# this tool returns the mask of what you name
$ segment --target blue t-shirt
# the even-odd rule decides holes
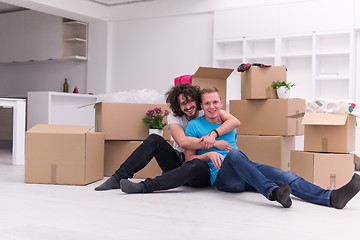
[[[186,136],[190,136],[198,138],[200,138],[207,135],[213,130],[219,127],[222,124],[215,124],[211,123],[204,118],[205,117],[201,117],[194,120],[191,120],[187,125],[185,129],[185,132]],[[236,129],[235,129],[230,132],[219,137],[215,139],[218,140],[224,140],[228,142],[235,149],[237,149],[236,140]],[[211,160],[209,160],[205,163],[207,163],[210,169],[210,179],[212,186],[215,181],[219,170],[215,168]],[[218,149],[214,147],[209,150],[198,149],[196,152],[197,155],[201,155],[208,152],[217,152],[221,154],[225,157],[229,151],[225,151],[219,150]]]

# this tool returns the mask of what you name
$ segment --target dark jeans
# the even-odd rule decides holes
[[[113,175],[119,182],[122,179],[132,178],[134,174],[146,166],[151,160],[153,156],[164,173],[160,176],[153,179],[146,179],[144,182],[146,188],[146,192],[150,192],[158,190],[162,190],[171,189],[186,184],[195,187],[204,187],[210,185],[210,172],[206,163],[200,160],[196,159],[193,160],[184,164],[183,160],[179,156],[172,146],[160,136],[153,134],[151,134],[125,161]]]
[[[321,188],[309,182],[289,171],[285,171],[263,164],[251,162],[244,153],[237,149],[233,149],[226,156],[219,171],[217,178],[214,184],[219,190],[229,192],[235,192],[252,191],[256,190],[269,199],[270,199],[270,193],[276,188],[285,183],[289,184],[291,188],[291,193],[299,198],[312,203],[323,205],[330,206],[330,196],[332,191]]]

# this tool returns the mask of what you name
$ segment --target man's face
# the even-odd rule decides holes
[[[206,93],[202,95],[202,102],[201,104],[202,108],[204,111],[205,116],[210,119],[215,119],[220,116],[220,111],[222,107],[222,102],[218,93],[217,92],[214,92],[210,93]]]
[[[181,109],[182,111],[186,116],[188,120],[190,120],[195,119],[197,112],[197,105],[195,99],[185,98],[183,94],[180,94],[178,97],[178,101]]]

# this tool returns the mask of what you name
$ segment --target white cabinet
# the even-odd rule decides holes
[[[95,126],[95,111],[93,106],[80,107],[82,106],[96,103],[97,97],[93,95],[79,94],[55,92],[28,92],[27,130],[38,124],[49,124],[72,125],[82,125]]]
[[[277,16],[278,12],[278,6],[264,6],[262,7],[254,7],[235,9],[223,11],[216,11],[214,14],[214,39],[230,39],[246,37],[253,37],[262,36],[273,35],[277,34],[278,18]]]
[[[300,35],[289,35],[272,37],[256,38],[244,38],[236,40],[214,40],[214,58],[213,65],[216,67],[236,68],[242,63],[261,63],[273,65],[285,65],[287,68],[287,80],[297,85],[293,89],[292,96],[310,100],[314,98],[325,98],[337,100],[355,99],[354,40],[354,31],[340,31],[338,32],[322,32]],[[240,99],[240,89],[241,74],[231,74],[229,81],[229,99]]]
[[[63,18],[30,10],[0,14],[0,63],[24,62],[33,61],[40,61],[58,59],[71,58],[75,59],[86,60],[87,52],[87,24],[74,21],[67,23],[63,23]]]
[[[281,35],[288,34],[295,34],[316,32],[321,31],[346,30],[352,29],[354,24],[354,7],[355,5],[354,0],[316,0],[316,1],[294,2],[296,3],[283,4],[279,5],[279,16],[278,14],[279,29],[278,33]]]
[[[71,21],[65,21],[63,24],[63,57],[66,58],[72,58],[77,59],[86,60],[87,56],[87,24],[82,22],[77,21],[73,21],[69,20]]]

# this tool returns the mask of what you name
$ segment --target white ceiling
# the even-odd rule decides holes
[[[141,2],[152,1],[156,1],[154,0],[88,0],[90,1],[101,4],[108,6],[122,5],[127,4],[137,3]]]
[[[18,6],[16,6],[9,4],[1,2],[0,3],[0,13],[11,12],[16,11],[23,10],[26,9]]]

